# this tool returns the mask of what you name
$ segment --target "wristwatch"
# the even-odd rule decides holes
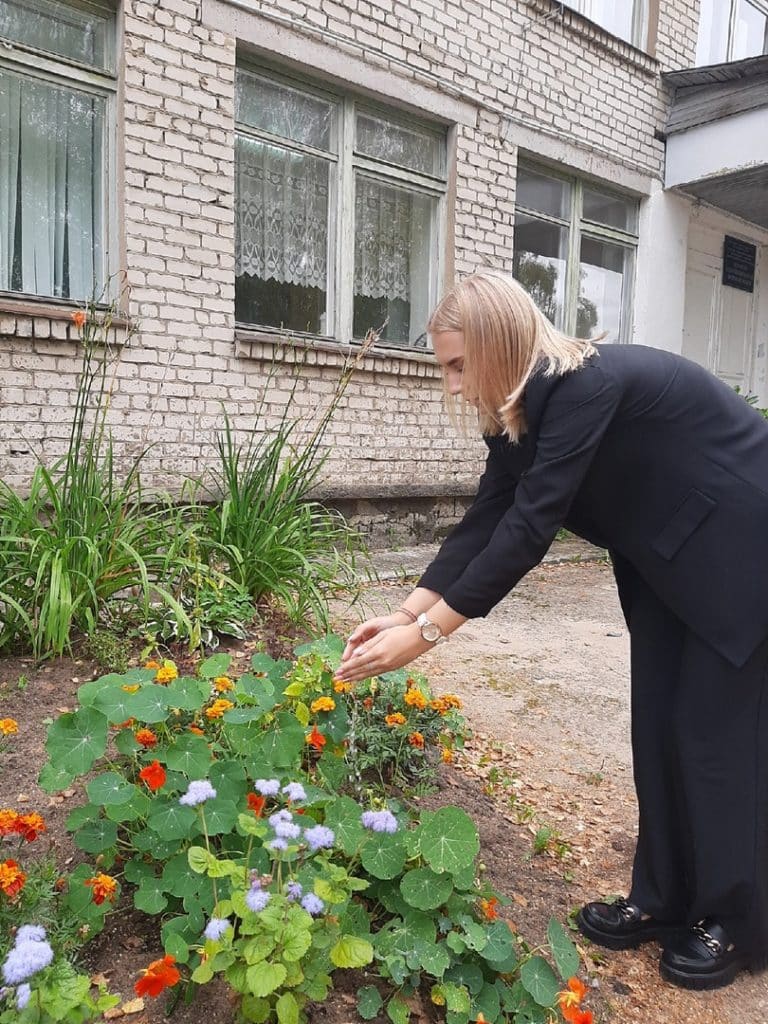
[[[426,614],[422,612],[416,619],[416,623],[419,627],[423,639],[428,642],[435,643],[445,639],[440,626],[429,619]]]

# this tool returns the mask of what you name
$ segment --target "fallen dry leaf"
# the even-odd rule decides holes
[[[103,1016],[103,1020],[109,1020],[121,1018],[125,1015],[122,1009],[118,1007],[114,1007],[104,1011]]]
[[[90,977],[90,984],[93,986],[100,986],[102,985],[107,986],[109,983],[109,979],[107,975],[101,972],[95,974]]]
[[[144,1010],[144,1001],[142,997],[137,997],[122,1004],[120,1008],[125,1015],[132,1015],[140,1012]]]

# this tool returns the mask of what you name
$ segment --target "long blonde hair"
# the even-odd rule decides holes
[[[513,443],[520,440],[527,428],[521,397],[528,381],[539,366],[545,376],[563,375],[578,369],[597,351],[590,341],[570,337],[558,331],[540,311],[528,294],[511,276],[491,270],[474,273],[455,285],[441,300],[429,319],[427,330],[431,335],[453,330],[464,334],[464,364],[462,380],[462,408],[466,411],[466,395],[477,396],[479,426],[484,434],[505,434]]]

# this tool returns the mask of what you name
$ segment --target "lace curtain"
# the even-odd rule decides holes
[[[237,218],[236,243],[236,274],[326,290],[329,183],[329,164],[320,159],[251,140],[238,138],[236,152]]]
[[[49,296],[88,298],[101,284],[101,221],[99,205],[103,101],[75,91],[59,88],[0,72],[0,218],[0,289]]]
[[[410,272],[412,241],[413,204],[411,195],[404,191],[387,187],[365,177],[358,177],[356,181],[355,208],[355,263],[354,290],[356,294],[377,298],[400,299],[406,302],[410,299]]]

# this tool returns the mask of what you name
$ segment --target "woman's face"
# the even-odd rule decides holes
[[[464,365],[464,336],[462,331],[445,331],[431,335],[434,355],[444,371],[447,389],[450,394],[456,396],[462,394],[462,384]],[[465,401],[471,401],[471,396],[463,395]]]

